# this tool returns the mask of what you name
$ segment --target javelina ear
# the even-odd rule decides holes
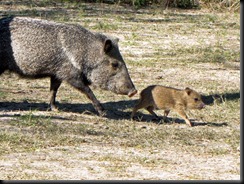
[[[119,38],[115,38],[116,43],[120,42],[119,41]]]
[[[192,89],[191,89],[187,87],[186,86],[185,90],[188,95],[190,95],[192,91]]]
[[[110,51],[111,51],[112,47],[112,41],[110,39],[106,39],[104,43],[104,52],[107,53]]]

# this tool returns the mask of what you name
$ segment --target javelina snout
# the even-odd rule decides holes
[[[119,73],[111,78],[111,81],[108,81],[108,89],[114,92],[115,93],[123,95],[129,95],[127,96],[131,97],[137,93],[137,90],[136,90],[134,85],[131,80],[128,76],[127,73],[128,73],[126,68],[125,65],[123,69],[120,69],[125,71],[123,73],[121,70],[121,74]]]
[[[128,95],[130,97],[134,96],[137,92],[137,91],[134,86],[132,82],[126,81],[118,81],[116,84],[117,87],[116,88],[114,91],[115,93],[123,95]]]
[[[198,109],[202,109],[206,107],[206,106],[207,105],[202,102],[203,103],[199,104]]]
[[[131,90],[128,94],[129,98],[130,97],[134,96],[137,92],[137,90],[135,89],[133,90]]]

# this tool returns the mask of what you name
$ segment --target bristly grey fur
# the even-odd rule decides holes
[[[91,99],[96,110],[101,114],[103,113],[103,108],[89,87],[89,85],[112,91],[118,94],[126,94],[131,96],[137,92],[132,82],[128,73],[127,68],[119,51],[117,40],[99,33],[93,33],[79,25],[65,24],[49,21],[29,18],[17,17],[9,17],[0,19],[0,74],[7,70],[17,73],[22,76],[32,78],[51,77],[51,95],[50,104],[52,109],[55,109],[55,99],[57,91],[62,81],[65,81],[77,89],[86,94],[89,99]]]

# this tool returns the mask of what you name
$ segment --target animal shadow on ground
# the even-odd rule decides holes
[[[108,102],[102,103],[105,109],[106,113],[104,117],[109,119],[120,120],[125,119],[129,120],[130,118],[131,112],[134,106],[137,102],[137,100],[121,100],[123,101]],[[49,106],[47,103],[30,103],[26,101],[21,102],[0,102],[0,112],[3,111],[7,112],[8,111],[25,111],[32,110],[43,111],[47,111]],[[61,112],[66,112],[79,113],[84,114],[93,115],[97,114],[93,107],[91,103],[78,103],[74,104],[66,103],[61,103],[57,102],[57,106]],[[206,96],[202,96],[203,101],[206,105],[210,105],[216,102],[218,103],[222,103],[227,100],[236,100],[240,98],[240,93],[227,93],[223,94],[215,94]],[[134,120],[134,121],[160,124],[173,122],[176,123],[183,124],[186,122],[182,119],[168,117],[166,122],[162,120],[158,120],[154,119],[152,115],[148,113],[149,114],[144,114],[138,111]],[[207,122],[196,122],[191,119],[193,126],[225,126],[228,124],[225,122],[221,123]],[[124,111],[128,109],[132,109],[129,111]],[[0,116],[8,116],[7,114]],[[58,119],[56,116],[53,118]]]
[[[172,123],[181,124],[186,124],[184,120],[182,119],[177,118],[173,118],[167,117],[166,121],[163,120],[163,117],[159,116],[160,119],[157,119],[153,118],[153,116],[149,114],[150,115],[141,114],[143,113],[137,113],[140,115],[135,119],[134,119],[135,121],[142,122],[146,122],[158,124],[174,124]],[[190,119],[192,126],[216,126],[214,127],[228,126],[228,123],[226,122],[221,123],[205,122],[198,122],[194,119]]]
[[[223,103],[225,101],[230,101],[240,99],[240,92],[235,92],[237,93],[232,93],[216,94],[207,95],[202,95],[202,99],[205,104],[207,105],[211,105],[215,103]]]

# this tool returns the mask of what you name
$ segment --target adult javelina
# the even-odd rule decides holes
[[[127,95],[131,97],[137,92],[130,78],[124,61],[119,51],[117,41],[102,34],[98,33],[93,33],[78,25],[69,25],[30,18],[12,17],[0,19],[0,74],[7,70],[17,73],[22,76],[32,78],[51,77],[51,82],[50,89],[51,93],[50,104],[51,109],[55,109],[55,99],[57,91],[62,81],[66,81],[71,85],[86,95],[92,102],[94,107],[100,115],[103,114],[103,107],[94,95],[89,86],[90,85],[114,92],[114,93]]]

